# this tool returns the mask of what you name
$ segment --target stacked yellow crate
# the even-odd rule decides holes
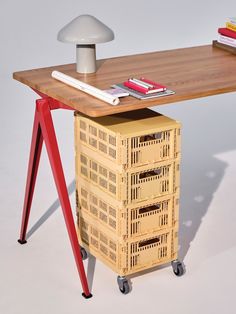
[[[98,118],[88,118],[78,113],[75,114],[76,183],[78,226],[78,234],[81,245],[93,255],[101,260],[118,274],[118,283],[121,291],[126,294],[129,290],[128,282],[124,276],[155,266],[171,262],[175,273],[180,276],[183,272],[182,264],[177,261],[178,231],[179,196],[180,150],[180,123],[174,120],[147,109]]]

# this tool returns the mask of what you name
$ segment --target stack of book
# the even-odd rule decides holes
[[[127,81],[123,83],[124,85],[125,86],[131,89],[139,92],[146,95],[164,91],[167,89],[166,86],[164,86],[155,82],[148,80],[144,78],[137,79],[135,78],[131,78]]]
[[[170,90],[167,89],[167,87],[161,84],[142,77],[138,79],[136,78],[130,78],[126,81],[122,83],[113,85],[112,87],[115,88],[120,88],[125,91],[126,91],[132,96],[140,99],[144,99],[157,97],[169,95],[174,94],[174,92]]]
[[[220,43],[224,45],[236,48],[236,17],[228,18],[228,19],[226,23],[226,27],[218,29],[218,43]]]

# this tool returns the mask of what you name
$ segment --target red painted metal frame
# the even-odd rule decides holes
[[[44,140],[54,178],[66,225],[71,244],[80,278],[83,290],[82,295],[86,298],[90,298],[92,295],[89,290],[86,276],[80,251],[80,247],[77,236],[73,217],[66,184],[58,146],[52,118],[51,114],[51,110],[57,109],[62,108],[60,109],[74,110],[74,109],[66,105],[35,90],[42,98],[36,101],[36,107],[33,128],[30,153],[24,202],[20,235],[18,242],[22,244],[26,243],[26,235],[29,218],[33,195],[36,180],[43,141]]]

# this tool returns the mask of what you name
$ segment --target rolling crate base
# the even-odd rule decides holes
[[[122,276],[129,275],[156,266],[170,262],[173,260],[177,259],[178,245],[178,227],[172,228],[162,229],[151,234],[147,234],[134,238],[129,238],[125,240],[121,240],[115,236],[107,229],[101,230],[95,219],[78,216],[78,222],[77,231],[80,243],[94,256],[101,260],[116,273]]]
[[[130,279],[126,276],[123,276],[117,275],[117,281],[118,287],[120,291],[122,294],[126,294],[130,293],[131,289]],[[166,264],[171,263],[172,268],[175,275],[179,277],[183,275],[185,272],[185,268],[183,263],[177,259],[171,261],[166,263]],[[81,255],[83,260],[87,259],[88,258],[88,254],[85,248],[83,247],[81,245]],[[84,244],[85,247],[87,247],[87,250],[89,250],[87,246]],[[92,255],[94,254],[89,253]],[[136,275],[138,273],[137,271]]]

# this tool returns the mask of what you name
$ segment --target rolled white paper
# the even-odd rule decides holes
[[[97,98],[106,102],[112,105],[116,105],[120,102],[118,97],[115,97],[107,93],[106,92],[95,87],[83,82],[76,79],[61,72],[57,71],[53,71],[51,75],[52,75],[52,77],[66,84],[82,91]]]

